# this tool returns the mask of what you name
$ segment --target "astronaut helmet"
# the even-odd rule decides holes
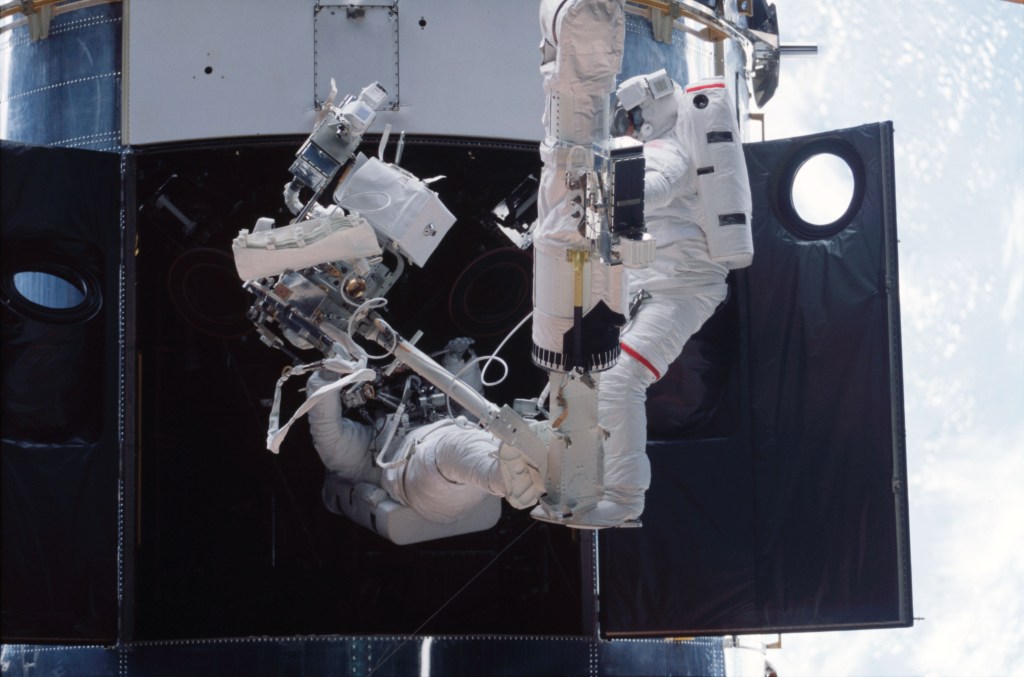
[[[613,134],[617,136],[629,135],[639,140],[644,141],[663,136],[675,127],[678,111],[678,103],[673,95],[676,89],[675,84],[667,74],[665,68],[649,74],[635,76],[622,82],[616,91],[617,105],[613,119]]]

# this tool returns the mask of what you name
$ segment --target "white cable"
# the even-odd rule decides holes
[[[485,378],[485,374],[492,360],[498,358],[496,357],[501,351],[505,345],[511,338],[533,315],[532,309],[506,336],[493,352],[484,366],[481,370],[481,380],[484,386],[492,386],[500,384],[508,376],[508,364],[503,362],[506,370],[500,379],[492,383],[487,382]]]
[[[350,337],[354,334],[355,324],[358,320],[361,320],[363,315],[370,310],[385,306],[388,301],[383,297],[376,297],[367,300],[358,306],[350,317],[347,326],[347,332]],[[383,355],[373,355],[362,349],[363,354],[369,359],[385,359],[393,355],[398,346],[398,340],[397,333],[385,322],[381,320],[392,336],[392,346]]]
[[[545,385],[540,395],[537,400],[537,405],[539,410],[546,418],[550,419],[550,414],[545,405],[550,391],[550,379]]]
[[[482,385],[492,387],[500,384],[507,378],[509,371],[508,363],[497,355],[511,338],[526,322],[533,314],[532,309],[505,337],[491,355],[484,357],[478,357],[474,358],[465,364],[457,373],[453,375],[451,382],[453,384],[457,380],[459,376],[471,366],[485,360],[487,361],[480,373]],[[489,365],[496,360],[502,365],[504,370],[500,378],[492,382],[488,382],[484,376]],[[449,417],[455,418],[450,405],[451,399],[450,394],[446,393],[446,407]]]
[[[407,459],[403,456],[391,461],[385,461],[384,456],[387,451],[389,445],[401,423],[401,418],[404,414],[405,406],[403,402],[394,413],[393,423],[390,428],[380,450],[375,458],[375,464],[382,469],[389,469],[397,467],[405,463]]]
[[[361,316],[365,311],[384,306],[388,303],[384,297],[376,297],[367,300],[360,304],[350,316],[347,327],[347,332],[350,336],[354,334],[354,324]]]
[[[452,377],[449,386],[455,383],[464,372],[472,366],[486,359],[488,360],[495,359],[499,361],[504,367],[504,372],[501,379],[493,383],[484,382],[481,370],[481,385],[491,386],[499,384],[508,376],[508,364],[501,358],[492,355],[487,357],[481,356],[475,357],[469,361],[457,372]],[[445,396],[446,408],[448,416],[455,422],[457,426],[464,429],[479,428],[479,423],[475,425],[463,425],[459,420],[466,421],[462,416],[456,417],[451,408],[451,397],[446,391]]]
[[[397,431],[402,425],[402,417],[404,414],[412,381],[415,380],[419,382],[418,378],[414,376],[409,376],[405,381],[401,401],[393,415],[392,422],[385,438],[375,459],[376,465],[383,469],[390,469],[404,464],[407,460],[408,456],[402,457],[389,461],[385,461],[384,458],[389,446]]]
[[[493,387],[499,385],[508,377],[509,369],[507,362],[502,358],[498,357],[496,353],[489,356],[475,358],[466,365],[472,364],[486,360],[485,366],[481,369],[481,385],[488,387]],[[503,370],[500,377],[493,381],[488,381],[484,378],[484,374],[491,363],[496,362],[502,366]]]
[[[393,356],[398,346],[399,338],[397,333],[387,322],[382,319],[378,319],[379,323],[389,332],[392,338],[392,345],[387,351],[387,352],[380,356],[370,356],[374,359],[385,359]]]

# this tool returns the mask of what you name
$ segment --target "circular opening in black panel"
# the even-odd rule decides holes
[[[836,139],[823,139],[800,146],[782,163],[774,178],[771,198],[774,210],[786,228],[802,239],[822,239],[834,236],[848,226],[859,212],[863,198],[865,175],[863,162],[858,152],[846,142]]]
[[[246,316],[249,300],[237,275],[232,257],[224,251],[207,248],[197,248],[185,252],[172,263],[168,277],[168,286],[172,302],[180,314],[194,327],[211,335],[228,338],[241,336],[249,332],[253,327]]]
[[[460,330],[474,337],[489,337],[507,332],[530,311],[531,299],[531,260],[529,255],[514,247],[491,250],[484,253],[468,265],[453,285],[449,298],[449,308],[452,320]]]
[[[82,288],[58,274],[41,271],[24,271],[13,274],[14,287],[22,297],[30,302],[52,310],[67,310],[78,306],[85,300],[86,295]]]
[[[50,323],[77,323],[92,319],[102,307],[102,297],[98,280],[91,273],[64,263],[49,261],[28,261],[5,272],[2,281],[4,303],[15,312],[29,319]]]
[[[854,195],[854,180],[852,171],[846,161],[836,155],[829,153],[821,153],[808,158],[796,172],[791,190],[791,199],[796,213],[806,222],[819,227],[836,222],[848,209]]]

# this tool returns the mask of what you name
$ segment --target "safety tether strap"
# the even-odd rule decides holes
[[[324,385],[306,399],[284,426],[279,427],[280,415],[281,393],[282,387],[286,380],[294,375],[299,375],[320,368],[323,364],[313,364],[286,368],[276,384],[273,404],[270,416],[267,438],[267,448],[274,453],[279,453],[280,445],[292,425],[328,394],[347,387],[352,384],[375,379],[375,373],[372,369],[364,368],[359,368],[340,379]]]

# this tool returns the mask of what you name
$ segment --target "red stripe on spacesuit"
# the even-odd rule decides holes
[[[661,376],[659,372],[646,358],[623,342],[620,344],[623,351],[639,362],[653,373],[656,379],[660,379]]]
[[[714,83],[713,84],[701,85],[692,87],[688,87],[685,91],[689,93],[705,89],[714,88],[725,88],[725,83]]]

